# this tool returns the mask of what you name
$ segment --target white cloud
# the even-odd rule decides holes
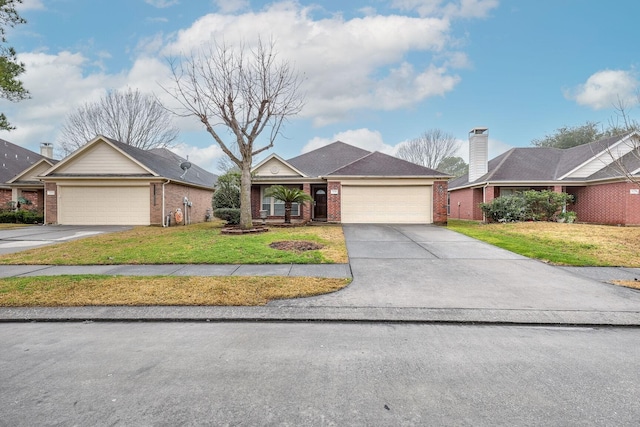
[[[145,0],[146,3],[152,6],[159,8],[164,8],[179,4],[179,0]]]
[[[180,143],[171,149],[176,153],[184,158],[188,158],[191,162],[208,171],[215,171],[217,168],[217,163],[219,158],[226,156],[219,146],[215,144],[204,148],[192,146],[185,143]]]
[[[214,4],[218,7],[221,13],[232,13],[237,12],[241,10],[247,9],[249,6],[249,0],[214,0]]]
[[[617,70],[604,70],[595,73],[589,77],[585,83],[580,85],[573,90],[568,90],[564,92],[566,98],[574,100],[580,105],[587,106],[597,110],[611,108],[619,99],[629,106],[633,106],[638,102],[636,94],[640,87],[640,82],[633,71]]]
[[[424,18],[395,15],[386,16],[376,15],[346,20],[340,15],[318,20],[311,18],[311,10],[294,3],[283,2],[270,5],[261,11],[235,15],[209,14],[198,19],[191,27],[179,32],[163,51],[163,55],[181,55],[207,45],[213,38],[233,46],[243,42],[251,44],[260,36],[275,38],[281,59],[292,63],[306,77],[303,87],[307,101],[302,117],[313,117],[316,127],[344,119],[349,113],[361,109],[388,110],[413,106],[432,96],[440,96],[452,90],[460,79],[449,71],[448,66],[463,64],[463,54],[458,53],[452,58],[445,54],[450,41],[450,25],[448,19]],[[433,54],[442,54],[446,64],[429,64],[418,70],[402,60],[410,52],[422,52],[427,62]]]
[[[361,129],[349,130],[337,133],[332,138],[323,138],[317,137],[312,139],[302,148],[301,153],[305,153],[325,146],[337,141],[341,141],[354,146],[370,151],[378,151],[390,154],[394,153],[394,147],[384,143],[382,136],[380,132],[371,130],[362,127]]]
[[[44,5],[42,0],[23,0],[22,3],[19,3],[15,5],[17,11],[22,12],[28,10],[44,10],[46,9]]]
[[[487,16],[490,11],[498,6],[500,0],[458,0],[454,1],[432,0],[393,0],[390,6],[403,11],[413,11],[417,13],[421,16],[430,16],[434,15],[449,18],[454,18],[458,17],[465,18],[482,18]]]

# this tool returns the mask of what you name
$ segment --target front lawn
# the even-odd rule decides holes
[[[166,228],[156,227],[139,227],[126,231],[101,235],[1,256],[0,264],[92,265],[117,264],[260,264],[346,263],[348,258],[341,226],[335,225],[282,228],[273,227],[267,233],[239,235],[220,235],[222,223],[202,223],[186,226],[179,226]],[[268,246],[277,241],[308,241],[321,244],[323,249],[300,252],[274,249]]]
[[[525,256],[559,265],[582,266],[611,266],[640,267],[640,227],[621,227],[584,224],[571,224],[548,222],[497,223],[485,224],[471,221],[449,220],[448,228],[461,233]]]
[[[9,307],[37,307],[104,306],[146,306],[150,305],[169,306],[175,305],[226,306],[248,306],[263,305],[274,299],[305,297],[333,292],[343,288],[349,283],[351,279],[335,279],[300,277],[137,277],[86,275],[88,276],[64,276],[9,278],[0,280],[0,306]]]

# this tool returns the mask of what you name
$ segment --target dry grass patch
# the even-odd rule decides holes
[[[620,286],[623,286],[640,290],[640,281],[635,280],[633,281],[614,280],[614,281],[610,282]]]
[[[313,296],[334,292],[343,288],[350,283],[350,279],[335,279],[304,277],[137,277],[120,276],[50,276],[46,277],[12,278],[0,280],[0,306],[11,307],[33,307],[108,306],[112,305],[125,306],[170,306],[174,305],[223,306],[253,306],[264,305],[272,300]]]
[[[640,254],[638,250],[638,242],[640,242],[640,227],[622,227],[585,224],[571,224],[547,222],[531,222],[496,224],[483,224],[468,221],[450,220],[449,228],[525,256],[562,265],[589,266],[615,266],[640,267]]]

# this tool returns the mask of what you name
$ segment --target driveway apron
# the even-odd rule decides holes
[[[620,312],[640,312],[640,292],[626,288],[606,284],[574,274],[569,271],[515,254],[439,226],[427,225],[354,225],[343,225],[354,280],[347,288],[332,294],[315,297],[273,302],[268,305],[307,307],[359,307],[508,310]]]

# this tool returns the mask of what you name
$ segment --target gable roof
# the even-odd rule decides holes
[[[316,177],[327,175],[371,153],[372,152],[339,141],[330,144],[290,159],[286,161],[295,168],[301,171],[306,175]]]
[[[180,165],[187,160],[164,148],[148,150],[143,150],[110,138],[99,135],[63,160],[46,173],[47,177],[66,176],[70,175],[56,172],[62,166],[69,163],[96,144],[105,143],[109,145],[124,155],[147,171],[147,174],[137,174],[136,176],[160,177],[184,183],[207,187],[213,187],[217,179],[217,176],[190,162],[191,166],[185,174]],[[120,176],[124,177],[129,175],[117,174],[113,176]]]
[[[347,165],[328,174],[328,176],[398,176],[407,177],[411,176],[420,177],[446,177],[450,176],[441,172],[428,168],[379,152],[373,152]]]
[[[628,132],[624,134],[605,138],[589,143],[566,149],[561,149],[545,147],[527,147],[513,148],[489,161],[487,173],[473,182],[469,182],[468,173],[449,182],[449,190],[470,185],[479,185],[489,182],[534,182],[568,181],[564,177],[581,166],[593,160],[600,154],[634,133]],[[614,173],[615,168],[602,163],[600,170],[585,179],[589,180],[619,177],[620,173]]]
[[[11,180],[7,181],[7,184],[22,184],[20,185],[29,184],[37,184],[42,185],[42,181],[27,178],[34,178],[33,174],[37,173],[36,171],[42,167],[46,170],[56,164],[59,161],[42,156],[41,159],[19,173],[14,176]]]
[[[3,185],[40,160],[46,158],[32,151],[14,144],[0,138],[0,185]]]

